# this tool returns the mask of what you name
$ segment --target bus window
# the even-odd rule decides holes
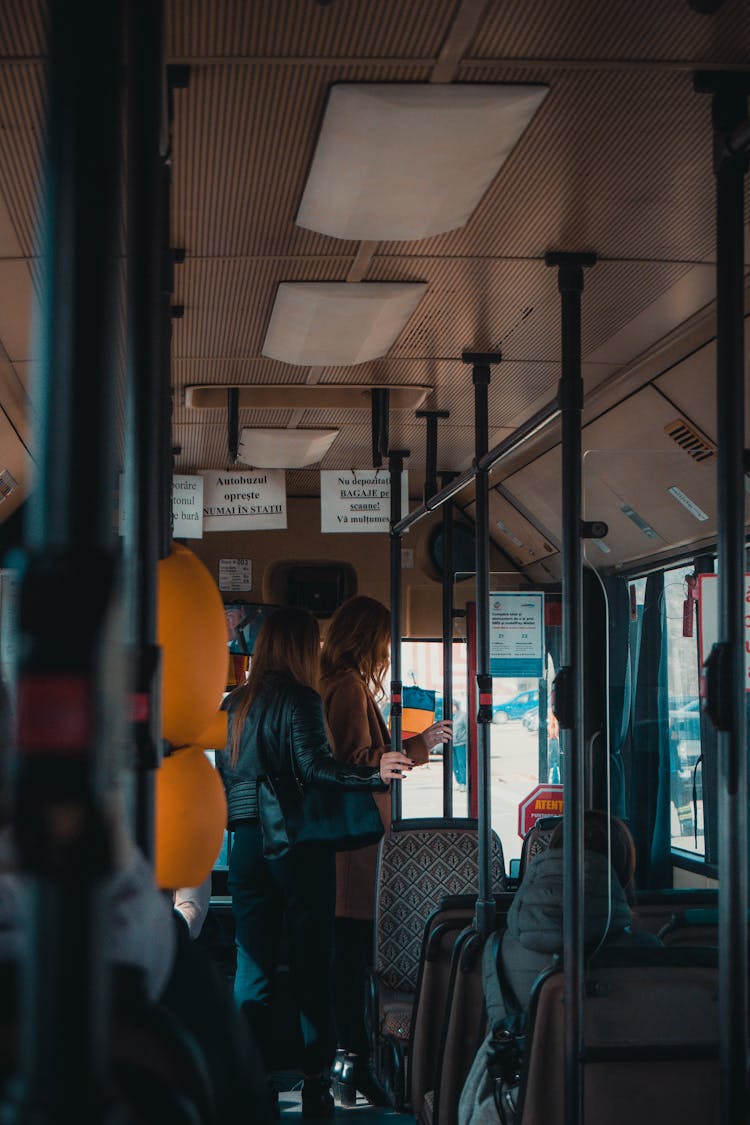
[[[702,855],[705,851],[704,838],[701,751],[701,734],[697,643],[694,618],[687,627],[683,610],[688,593],[687,578],[693,574],[692,565],[665,572],[664,581],[668,699],[668,728],[670,771],[671,829],[672,847]]]

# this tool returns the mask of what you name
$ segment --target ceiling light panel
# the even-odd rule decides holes
[[[343,83],[331,88],[319,139],[296,220],[297,225],[342,239],[383,241],[419,239],[463,227],[548,92],[547,86],[504,84]]]
[[[317,463],[325,456],[339,432],[337,429],[325,430],[281,429],[243,429],[238,449],[238,460],[246,464],[259,468],[300,468]]]
[[[344,282],[295,282],[279,284],[262,351],[263,355],[292,364],[321,366],[359,364],[385,355],[404,327],[427,290],[426,282],[392,282],[351,284]]]

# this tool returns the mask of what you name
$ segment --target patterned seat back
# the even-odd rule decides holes
[[[375,963],[381,985],[394,991],[413,992],[416,987],[423,931],[429,915],[446,895],[477,893],[478,880],[478,840],[476,819],[396,821],[380,843],[376,886]],[[491,865],[491,894],[503,890],[505,874],[502,845],[493,831]]]
[[[519,869],[519,878],[522,878],[531,859],[540,852],[546,850],[554,830],[561,818],[556,816],[538,818],[524,837]]]

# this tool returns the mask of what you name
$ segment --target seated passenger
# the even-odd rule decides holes
[[[103,891],[107,936],[105,946],[108,961],[113,964],[134,966],[142,971],[145,989],[149,999],[156,1000],[161,996],[171,972],[175,954],[175,929],[169,904],[155,884],[152,868],[119,825],[122,819],[115,817],[115,869],[106,879]],[[18,873],[15,845],[10,825],[0,828],[0,960],[20,961],[24,937],[24,876]]]
[[[507,928],[502,940],[501,957],[506,976],[520,1004],[527,1008],[532,986],[538,974],[550,964],[554,955],[563,951],[563,824],[561,820],[552,835],[548,849],[533,856],[508,913]],[[589,952],[604,944],[662,944],[653,935],[631,932],[635,846],[629,831],[622,821],[599,810],[589,810],[584,815],[584,941]],[[611,832],[611,867],[608,859],[608,825]]]

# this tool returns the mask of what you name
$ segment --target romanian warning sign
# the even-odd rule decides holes
[[[368,470],[322,470],[320,475],[321,485],[321,532],[326,533],[346,533],[387,532],[390,528],[390,474],[386,469]],[[408,511],[408,473],[403,471],[401,478],[401,514],[406,515]]]
[[[519,803],[518,820],[518,835],[523,838],[538,819],[542,817],[563,815],[563,786],[552,784],[539,784]]]

